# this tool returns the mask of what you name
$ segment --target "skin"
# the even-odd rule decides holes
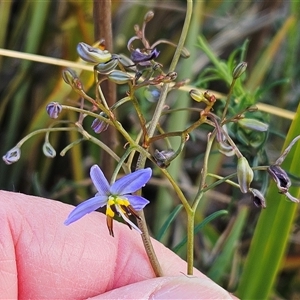
[[[121,223],[114,222],[114,238],[109,235],[106,225],[106,217],[103,213],[94,212],[67,226],[63,225],[64,221],[74,207],[57,201],[10,192],[0,191],[0,295],[1,299],[112,299],[120,298],[127,299],[231,299],[235,298],[196,269],[193,277],[184,275],[186,271],[186,263],[175,254],[154,239],[154,246],[166,277],[155,278],[143,247],[140,235]]]

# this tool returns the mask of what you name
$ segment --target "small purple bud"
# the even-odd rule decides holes
[[[19,147],[14,147],[5,154],[2,158],[4,162],[8,165],[9,165],[16,162],[20,159],[21,153],[21,151]]]
[[[62,106],[57,102],[52,102],[47,105],[46,110],[49,116],[54,119],[58,118],[58,116],[61,112],[62,110]]]
[[[99,134],[100,133],[108,129],[109,124],[108,124],[102,120],[96,118],[96,120],[95,118],[91,126],[91,127],[95,133]],[[99,115],[106,118],[107,117],[105,113],[101,112]]]

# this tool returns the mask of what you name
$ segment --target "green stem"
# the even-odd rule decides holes
[[[143,211],[140,211],[140,215],[141,219],[137,221],[139,228],[143,231],[142,237],[145,248],[151,264],[154,270],[155,274],[159,277],[163,275],[163,273],[153,248],[148,231]],[[187,10],[185,19],[180,39],[170,66],[169,72],[174,71],[176,67],[187,36],[190,22],[192,14],[193,4],[193,0],[187,0]],[[153,116],[148,129],[148,137],[151,138],[154,134],[156,126],[159,122],[160,117],[164,108],[166,99],[169,89],[169,84],[167,83],[163,86],[160,98],[157,105]],[[140,155],[138,159],[137,165],[137,169],[144,168],[146,160],[146,156]]]
[[[236,80],[237,79],[233,79],[231,84],[230,87],[229,92],[227,96],[225,107],[223,111],[222,118],[222,120],[224,120],[227,113],[231,98],[232,92],[233,94],[233,90]]]
[[[189,275],[193,275],[194,255],[194,225],[195,227],[194,221],[195,215],[195,211],[191,211],[190,213],[187,213],[187,258],[187,274]]]

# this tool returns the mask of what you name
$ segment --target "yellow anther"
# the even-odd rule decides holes
[[[115,214],[113,210],[111,209],[110,205],[107,205],[106,210],[106,215],[113,218]]]

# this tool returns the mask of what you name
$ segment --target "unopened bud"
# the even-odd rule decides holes
[[[183,58],[189,58],[190,57],[190,53],[187,48],[183,47],[180,54]]]
[[[19,147],[14,147],[5,154],[2,158],[4,162],[8,165],[9,165],[16,162],[20,159],[21,153],[21,151]]]
[[[144,18],[144,22],[149,22],[154,16],[154,12],[153,11],[149,11],[145,14]]]
[[[46,157],[53,158],[56,156],[56,152],[52,145],[47,141],[45,141],[45,143],[43,145],[43,152]]]
[[[112,59],[107,62],[98,64],[93,68],[101,74],[107,74],[113,70],[115,69],[118,64],[118,59]]]
[[[244,119],[240,119],[237,123],[242,127],[246,129],[258,131],[263,132],[267,131],[269,127],[269,125],[259,121],[255,119],[243,118]]]
[[[82,42],[77,45],[77,52],[78,54],[84,61],[96,64],[105,62],[109,61],[112,57],[112,55],[109,51],[105,50],[101,50],[97,48],[95,48],[85,43]]]
[[[91,127],[95,133],[99,134],[100,133],[108,129],[109,124],[108,124],[104,121],[97,118],[95,118],[91,126]],[[107,118],[106,114],[102,112],[99,115],[103,117]]]
[[[234,68],[233,73],[233,79],[236,79],[240,77],[245,71],[247,67],[247,63],[246,62],[242,62],[240,63]]]
[[[243,155],[242,157],[238,158],[237,171],[237,176],[240,189],[242,193],[246,193],[249,191],[250,185],[253,179],[254,175],[253,171],[249,165],[248,161],[247,160]]]
[[[113,70],[108,76],[108,79],[117,84],[125,84],[131,81],[132,81],[132,79],[131,75],[125,72],[117,70]]]
[[[203,93],[201,93],[197,90],[195,89],[191,89],[189,93],[192,99],[198,102],[206,101],[205,97],[204,97]]]
[[[62,110],[62,106],[57,102],[52,102],[47,105],[46,110],[49,116],[54,119],[58,118],[58,116],[61,112]]]
[[[252,192],[252,197],[254,205],[258,207],[265,208],[266,208],[266,204],[265,199],[263,195],[259,190],[255,189],[250,189],[251,194]]]
[[[62,77],[64,81],[68,84],[72,86],[75,78],[78,78],[78,76],[74,70],[70,68],[67,68],[62,71]]]

